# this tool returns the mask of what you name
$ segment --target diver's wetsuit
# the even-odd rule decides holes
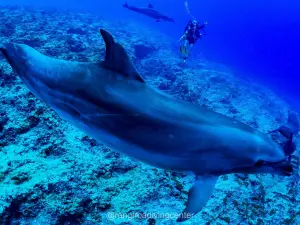
[[[205,24],[201,25],[198,22],[194,23],[191,19],[185,28],[186,38],[187,41],[188,39],[189,44],[195,44],[197,41],[201,36],[201,30],[204,30],[205,26]]]

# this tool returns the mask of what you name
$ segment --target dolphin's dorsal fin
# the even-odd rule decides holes
[[[196,215],[206,204],[209,199],[213,193],[214,187],[218,179],[218,176],[196,176],[196,179],[194,183],[189,191],[188,196],[188,200],[186,206],[186,207],[179,217],[178,216],[177,222],[182,222],[188,220],[192,216]]]
[[[153,9],[153,5],[151,3],[148,5],[148,9],[149,8]]]
[[[106,45],[106,50],[105,61],[102,62],[102,66],[106,68],[124,75],[127,79],[137,80],[141,82],[144,82],[143,78],[140,76],[132,62],[129,57],[124,48],[121,44],[115,42],[115,41],[111,34],[110,34],[106,31],[100,28],[100,32],[103,38]]]

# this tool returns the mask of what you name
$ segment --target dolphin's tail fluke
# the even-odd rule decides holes
[[[123,5],[123,7],[128,8],[128,3],[126,1]]]

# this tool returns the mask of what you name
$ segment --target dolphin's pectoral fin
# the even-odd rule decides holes
[[[293,134],[290,128],[284,125],[282,126],[279,127],[279,128],[268,132],[267,134],[271,134],[277,132],[278,132],[282,135],[288,139],[291,139],[293,135]]]
[[[186,207],[179,217],[178,216],[177,222],[182,222],[187,220],[198,213],[205,205],[211,196],[216,182],[217,182],[218,178],[218,176],[197,176],[195,181],[188,193],[188,200],[186,206]]]
[[[270,134],[274,133],[278,131],[278,129],[274,129],[276,130],[272,130],[266,133],[266,134]]]
[[[144,82],[143,78],[140,76],[132,62],[123,46],[120,44],[115,42],[114,39],[111,34],[110,34],[106,31],[100,28],[100,32],[103,38],[106,45],[106,52],[105,61],[103,61],[101,65],[105,68],[119,73],[124,75],[126,78],[141,81],[139,82]]]
[[[156,22],[160,22],[160,19],[157,19]]]
[[[297,148],[295,141],[293,140],[293,136],[291,136],[291,138],[284,142],[283,142],[280,144],[285,153],[286,156],[291,156],[296,150],[296,146]]]
[[[291,129],[289,127],[285,126],[281,126],[278,130],[280,133],[282,135],[288,139],[292,139],[293,135],[293,133]]]

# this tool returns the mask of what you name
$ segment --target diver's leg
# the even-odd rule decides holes
[[[183,44],[180,48],[181,57],[184,58],[186,57],[187,53],[188,40],[186,39]]]
[[[184,45],[186,48],[188,44],[188,40],[185,40]]]
[[[191,52],[194,46],[194,44],[190,44],[190,51],[188,52]]]
[[[194,44],[192,42],[190,45],[189,43],[189,48],[187,52],[187,56],[189,56],[192,51]]]

